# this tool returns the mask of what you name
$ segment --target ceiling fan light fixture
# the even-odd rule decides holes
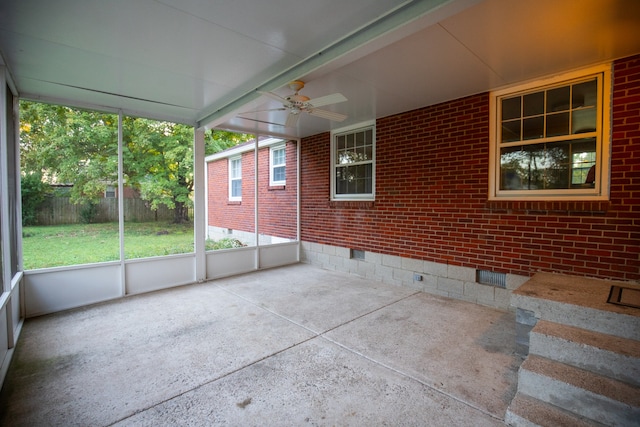
[[[288,85],[290,89],[297,93],[300,90],[305,86],[304,82],[297,80],[290,82]]]
[[[348,99],[339,93],[327,95],[312,99],[297,92],[306,86],[303,81],[295,80],[288,84],[289,88],[293,90],[294,94],[284,97],[271,92],[258,92],[262,95],[282,103],[282,107],[264,110],[259,110],[254,112],[267,111],[275,111],[288,110],[287,122],[283,125],[288,128],[292,127],[296,127],[301,113],[305,113],[317,117],[340,122],[345,120],[348,116],[346,115],[330,111],[318,109],[317,107],[344,102]]]
[[[296,103],[305,103],[309,101],[310,99],[309,97],[296,93],[296,94],[286,97],[285,99],[291,102]]]

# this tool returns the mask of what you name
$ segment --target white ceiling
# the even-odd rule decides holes
[[[21,97],[103,109],[209,127],[232,128],[280,136],[302,137],[493,89],[517,82],[640,53],[640,0],[629,0],[259,0],[0,0],[0,52]],[[273,91],[283,96],[292,94],[286,83],[297,78],[307,83],[301,93],[312,98],[340,91],[349,101],[321,108],[349,115],[342,124],[304,114],[295,128],[285,128],[286,111],[244,114],[256,120],[239,119],[238,113],[280,107],[279,103],[255,91]]]

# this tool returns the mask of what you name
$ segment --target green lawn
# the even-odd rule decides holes
[[[29,226],[23,228],[23,257],[25,270],[40,268],[119,260],[118,223],[105,223],[103,224],[88,224],[49,226]],[[193,252],[193,224],[182,225],[154,222],[147,223],[125,223],[125,257],[128,259]],[[225,242],[207,242],[207,249],[217,249],[240,246],[234,241]]]

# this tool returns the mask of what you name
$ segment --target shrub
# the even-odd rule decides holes
[[[97,214],[97,204],[90,201],[84,204],[80,211],[80,219],[81,223],[88,224],[92,223],[95,218]]]
[[[35,225],[37,222],[37,214],[40,208],[45,201],[50,191],[50,186],[42,181],[41,174],[37,173],[24,175],[21,180],[22,222],[23,226],[28,225]]]
[[[213,250],[226,249],[242,247],[247,246],[240,241],[236,239],[230,238],[224,238],[217,241],[207,240],[206,245],[206,250]]]

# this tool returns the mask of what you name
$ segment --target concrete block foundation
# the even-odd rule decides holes
[[[398,286],[402,286],[432,294],[471,302],[504,310],[513,311],[510,301],[511,292],[529,279],[528,277],[510,274],[506,275],[506,289],[476,282],[476,272],[474,268],[450,265],[439,263],[370,252],[365,252],[364,259],[351,259],[351,249],[347,248],[302,241],[301,246],[301,261],[324,269],[349,273],[364,278],[371,279]],[[422,280],[415,280],[417,275]]]

